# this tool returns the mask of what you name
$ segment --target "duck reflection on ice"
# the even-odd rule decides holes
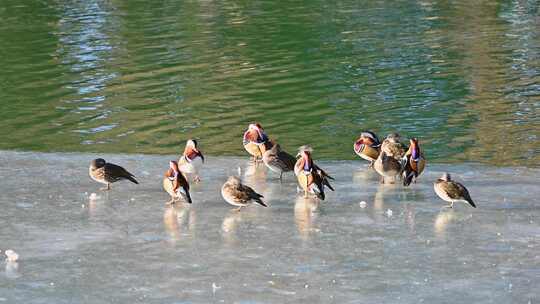
[[[243,173],[240,177],[243,181],[246,184],[253,188],[256,192],[261,193],[265,192],[267,185],[266,180],[267,170],[263,163],[258,163],[248,162],[244,168]],[[239,171],[243,171],[240,169],[239,167]]]
[[[18,262],[14,261],[6,261],[5,268],[5,275],[7,278],[14,279],[20,277],[21,275],[19,272],[19,266]]]
[[[437,215],[435,219],[434,226],[435,233],[439,238],[444,237],[448,224],[455,220],[456,216],[452,209],[449,211],[440,211]]]
[[[226,243],[235,243],[237,240],[236,234],[239,226],[242,221],[243,217],[246,213],[244,212],[237,212],[231,209],[228,213],[223,220],[222,225],[222,231],[223,237]]]
[[[165,229],[171,238],[172,242],[180,240],[181,236],[186,234],[190,232],[194,232],[195,230],[196,217],[194,209],[184,204],[180,204],[178,205],[171,205],[165,208],[163,216],[163,221]]]
[[[443,238],[446,236],[449,225],[453,222],[457,222],[466,221],[472,218],[472,214],[465,215],[461,215],[453,210],[445,210],[443,209],[437,214],[434,223],[434,229],[435,235],[439,238]]]
[[[376,182],[379,180],[379,176],[375,171],[375,170],[366,166],[362,166],[357,169],[357,170],[353,172],[352,180],[354,184],[365,186],[367,182],[368,183]]]
[[[296,197],[294,211],[295,220],[299,234],[302,238],[307,239],[309,238],[311,233],[319,231],[320,230],[314,227],[314,223],[319,214],[320,203],[318,199],[311,197],[306,198],[302,196]]]
[[[267,182],[268,169],[266,168],[264,164],[250,162],[246,164],[245,169],[241,177],[246,185],[248,185],[254,189],[257,192],[263,195],[265,202],[271,201],[275,195],[282,192],[283,184],[276,181],[274,182]]]

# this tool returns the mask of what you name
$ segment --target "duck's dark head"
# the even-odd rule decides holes
[[[102,167],[105,166],[106,162],[104,159],[100,158],[96,159],[94,159],[91,163],[91,165],[90,165],[92,169],[97,169]]]

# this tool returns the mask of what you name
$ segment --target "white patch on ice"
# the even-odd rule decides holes
[[[16,262],[18,260],[19,256],[16,252],[10,249],[6,250],[5,253],[6,257],[6,261],[11,262]]]
[[[97,194],[95,193],[91,193],[89,197],[90,200],[95,200],[99,198]]]
[[[364,201],[362,201],[359,203],[361,209],[362,208],[366,208],[367,207],[367,203]]]
[[[386,214],[388,217],[392,217],[393,213],[394,212],[390,209],[387,209]]]

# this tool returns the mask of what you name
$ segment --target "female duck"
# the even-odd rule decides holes
[[[434,189],[437,195],[446,202],[450,202],[449,208],[452,208],[455,202],[461,201],[466,202],[476,209],[476,206],[471,197],[467,189],[460,183],[456,182],[452,180],[449,173],[444,173],[442,177],[436,180],[434,184]]]
[[[271,170],[277,173],[279,173],[280,177],[280,182],[282,179],[282,174],[285,172],[293,171],[295,166],[296,160],[293,156],[286,152],[282,150],[279,144],[274,144],[272,148],[266,151],[263,155],[263,161],[266,166]]]
[[[401,174],[403,170],[405,163],[405,159],[403,158],[405,154],[405,149],[404,145],[400,141],[400,136],[395,133],[390,133],[387,137],[383,142],[381,146],[381,152],[378,157],[374,164],[374,168],[381,176],[381,183],[385,184],[385,178],[390,178],[393,180],[389,183],[395,183],[395,177]]]

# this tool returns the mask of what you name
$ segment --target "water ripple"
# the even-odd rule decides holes
[[[540,97],[540,21],[537,1],[493,3],[459,1],[450,6],[430,1],[410,2],[383,1],[364,3],[354,1],[289,3],[257,2],[244,3],[175,1],[156,6],[140,0],[128,4],[99,0],[43,4],[6,0],[0,9],[0,39],[4,42],[0,54],[3,71],[0,75],[0,149],[11,149],[165,153],[177,153],[186,137],[199,138],[207,154],[242,155],[241,136],[248,122],[261,121],[271,136],[291,151],[306,143],[314,145],[318,158],[349,159],[354,157],[350,147],[359,131],[368,128],[383,134],[397,130],[403,135],[420,137],[430,160],[448,162],[473,161],[504,165],[540,166],[538,134]]]

